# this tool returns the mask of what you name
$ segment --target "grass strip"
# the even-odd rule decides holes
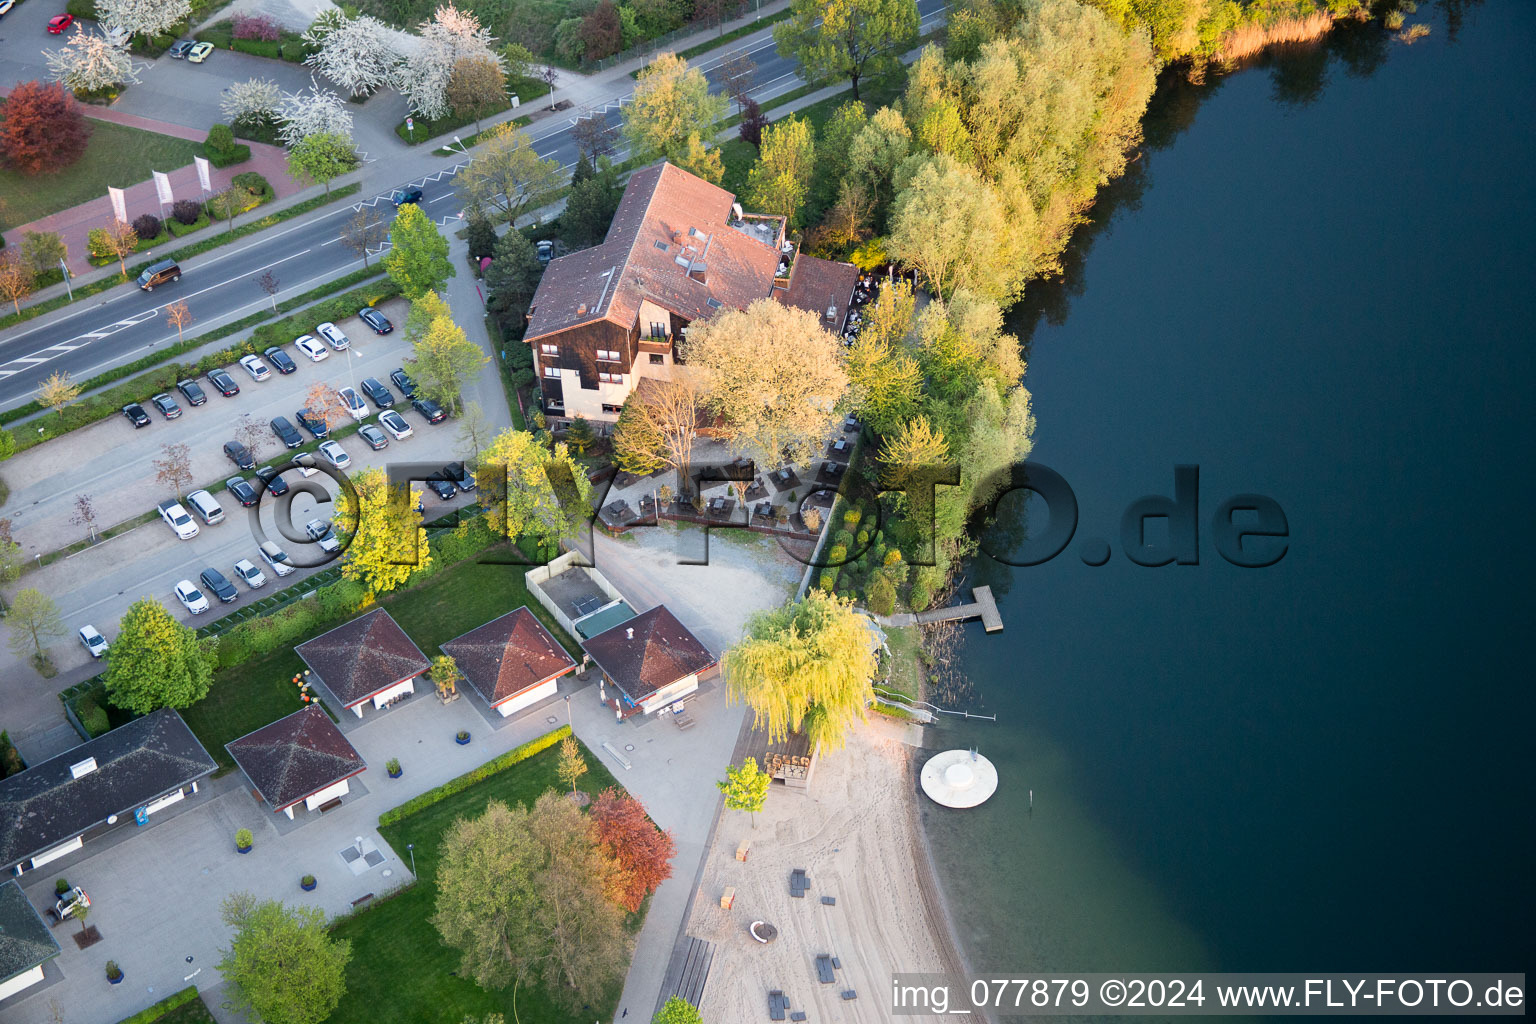
[[[488,761],[474,769],[384,812],[379,819],[379,826],[390,825],[464,791],[471,786],[526,760],[558,743],[571,733],[570,726],[561,726]]]
[[[310,212],[319,207],[354,194],[362,188],[358,182],[336,188],[327,196],[316,197],[272,213],[235,229],[189,245],[168,254],[168,258],[183,259],[208,251],[291,218]],[[0,331],[114,287],[125,282],[121,277],[108,277],[73,288],[73,295],[57,296],[26,307],[19,312],[0,317]],[[134,266],[129,277],[134,276],[153,260]],[[0,417],[0,422],[6,422],[5,417]]]

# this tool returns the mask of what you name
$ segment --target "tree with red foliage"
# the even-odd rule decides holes
[[[585,43],[584,57],[589,60],[599,60],[618,52],[622,48],[623,36],[619,12],[612,0],[603,0],[583,19],[580,35]]]
[[[41,84],[35,80],[19,84],[9,95],[0,120],[0,155],[9,166],[30,175],[57,171],[75,162],[84,154],[90,130],[75,98],[60,82]]]
[[[739,127],[739,137],[761,151],[762,143],[762,133],[769,121],[757,101],[748,98],[743,105],[742,118]]]
[[[662,831],[648,818],[642,805],[633,798],[610,787],[602,792],[594,803],[589,816],[596,846],[618,865],[610,887],[610,898],[630,912],[638,910],[645,896],[653,892],[673,872],[669,861],[675,855],[675,844],[670,831]]]

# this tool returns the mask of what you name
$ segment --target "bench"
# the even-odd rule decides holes
[[[330,810],[342,805],[342,801],[341,797],[336,797],[316,808],[319,813],[323,814]]]
[[[351,901],[351,906],[355,908],[373,898],[375,895],[371,892]]]

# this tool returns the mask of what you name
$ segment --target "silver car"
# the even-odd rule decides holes
[[[333,322],[325,322],[318,325],[316,331],[332,348],[338,351],[346,350],[349,346],[349,339]]]
[[[266,576],[248,559],[241,559],[234,564],[234,573],[237,578],[253,589],[260,588],[266,584]]]

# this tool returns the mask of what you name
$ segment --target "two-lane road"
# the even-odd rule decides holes
[[[137,359],[174,340],[177,331],[165,320],[165,306],[186,299],[197,330],[244,316],[270,301],[256,280],[269,271],[280,282],[279,298],[299,294],[360,266],[360,260],[340,241],[340,231],[358,204],[345,204],[294,224],[261,232],[246,241],[185,261],[183,280],[148,293],[132,288],[117,289],[104,298],[84,300],[60,318],[38,325],[20,325],[0,334],[0,409],[13,408],[31,399],[39,381],[58,369],[82,380],[111,367]],[[716,91],[721,88],[720,69],[728,55],[744,50],[758,66],[751,95],[761,103],[800,86],[796,62],[777,53],[768,28],[705,57],[698,64]],[[394,210],[388,192],[409,182],[424,188],[423,208],[440,223],[459,219],[463,206],[453,189],[453,176],[470,157],[446,158],[434,171],[407,181],[402,180],[366,201],[388,216]],[[538,153],[571,168],[578,157],[571,116],[541,121],[529,129]],[[924,0],[918,4],[924,33],[941,23],[947,6],[939,0]],[[616,129],[632,89],[623,89],[599,110]],[[369,170],[375,181],[389,179],[377,170],[404,161],[408,154],[389,154]],[[139,263],[154,254],[136,256]]]

